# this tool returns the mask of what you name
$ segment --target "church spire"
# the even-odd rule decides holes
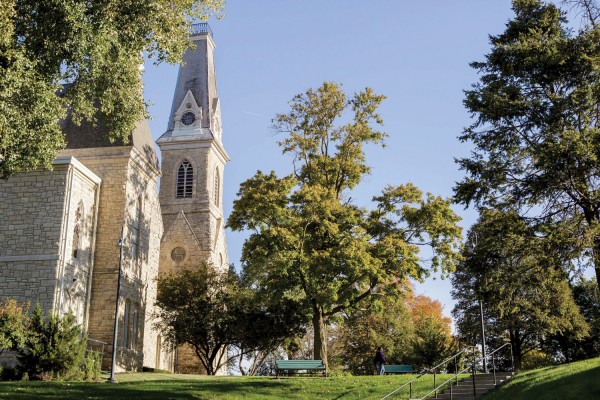
[[[165,139],[170,136],[196,136],[200,139],[212,139],[221,140],[221,122],[220,107],[217,89],[214,59],[214,53],[215,45],[210,27],[207,23],[192,24],[190,40],[196,48],[187,50],[183,57],[183,62],[180,67],[174,94],[167,130],[163,136]]]

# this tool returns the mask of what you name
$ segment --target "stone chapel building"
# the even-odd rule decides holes
[[[117,343],[117,371],[140,370],[144,367],[183,372],[202,372],[199,361],[184,349],[168,352],[159,333],[152,328],[158,273],[193,267],[205,260],[224,270],[228,265],[222,202],[222,187],[224,167],[229,158],[222,145],[221,115],[216,83],[214,56],[215,46],[208,23],[194,24],[190,38],[197,46],[186,53],[178,76],[167,131],[157,140],[162,156],[160,167],[147,121],[138,122],[126,145],[122,142],[110,143],[103,134],[106,129],[85,124],[76,127],[68,116],[61,124],[67,145],[54,161],[52,170],[20,173],[0,183],[0,299],[13,298],[20,302],[38,303],[47,311],[63,313],[72,311],[91,339],[104,343],[103,369],[110,368],[119,260],[119,238],[124,237]]]

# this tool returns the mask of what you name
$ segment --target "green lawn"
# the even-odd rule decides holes
[[[240,377],[236,376],[218,377],[148,373],[117,374],[118,384],[81,382],[73,383],[49,382],[0,382],[0,399],[22,400],[29,399],[77,400],[90,399],[133,399],[156,400],[206,399],[215,400],[230,399],[378,399],[413,378],[414,375],[340,377],[289,377],[277,379],[273,377]],[[432,389],[432,377],[425,377],[420,379],[414,391],[423,393]],[[403,391],[403,396],[393,396],[394,399],[408,398],[408,391]]]
[[[484,396],[481,400],[528,400],[533,399],[556,400],[595,399],[600,399],[600,358],[596,358],[579,362],[518,373],[511,381],[495,392]]]

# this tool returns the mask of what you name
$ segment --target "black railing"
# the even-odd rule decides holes
[[[439,392],[448,387],[451,400],[453,396],[453,386],[458,384],[459,376],[468,373],[472,374],[473,390],[474,397],[477,391],[475,378],[478,364],[482,367],[491,359],[494,381],[494,385],[497,385],[497,381],[496,372],[500,370],[496,362],[500,360],[504,370],[510,369],[513,374],[515,372],[512,347],[509,347],[510,351],[510,364],[508,364],[508,359],[501,357],[499,351],[511,345],[508,342],[486,355],[486,360],[477,355],[476,346],[469,346],[437,365],[423,372],[413,379],[381,398],[381,400],[385,399],[397,393],[408,386],[409,395],[408,399],[413,399],[413,385],[416,385],[417,381],[424,376],[429,374],[433,374],[433,387],[429,392],[418,399],[423,400],[433,395],[436,399]],[[450,369],[454,369],[454,374],[448,379],[439,384],[437,382],[437,376],[444,372],[448,373]],[[471,355],[471,362],[463,364],[465,357]]]
[[[192,24],[190,30],[190,34],[193,35],[198,35],[207,33],[211,35],[210,36],[214,37],[211,29],[208,23],[202,22],[204,23],[200,23]]]
[[[433,390],[427,394],[436,393],[449,382],[452,388],[452,382],[455,378],[458,383],[458,377],[461,372],[458,371],[460,362],[472,347],[466,347],[466,348],[457,353],[431,368],[422,372],[415,378],[399,387],[385,396],[381,398],[381,400],[385,399],[397,393],[404,388],[408,386],[409,395],[409,399],[413,399],[414,387],[419,379],[426,375],[431,374],[433,375]],[[449,367],[454,369],[454,375],[443,383],[437,386],[437,377],[443,371],[447,371]]]

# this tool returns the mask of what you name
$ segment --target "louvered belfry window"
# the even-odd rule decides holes
[[[193,171],[193,167],[189,161],[185,160],[181,164],[178,170],[177,179],[177,189],[176,198],[187,198],[192,197]]]

